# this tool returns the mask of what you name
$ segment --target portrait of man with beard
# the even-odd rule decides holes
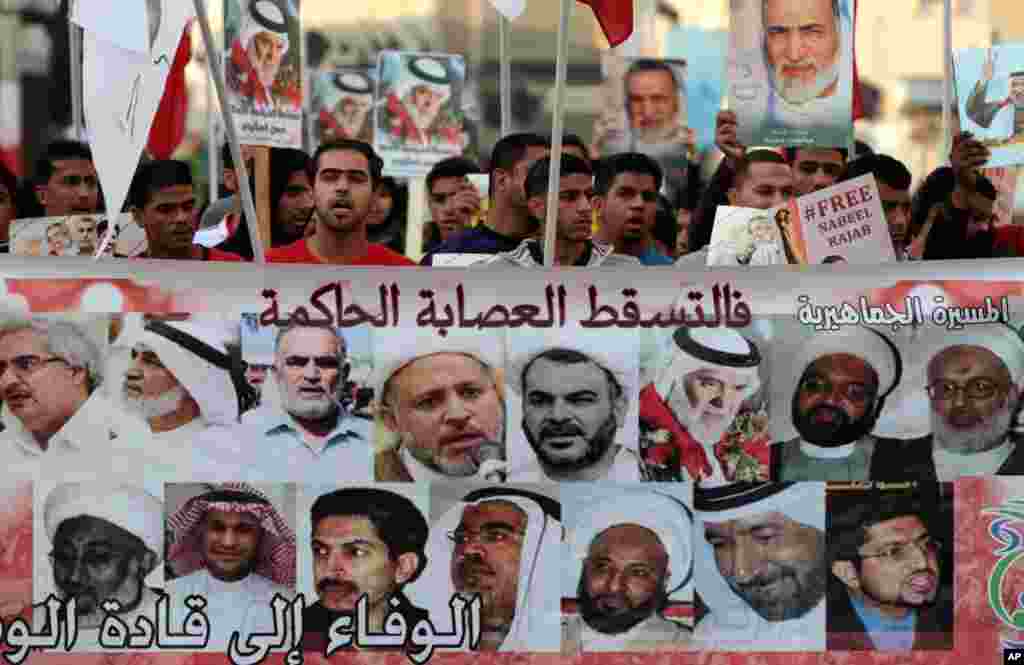
[[[633,446],[625,446],[623,432],[634,429],[627,424],[627,415],[636,383],[636,366],[631,344],[622,339],[622,352],[608,348],[608,339],[573,330],[571,335],[563,335],[513,338],[510,342],[515,354],[510,363],[510,388],[521,397],[522,433],[535,456],[535,462],[513,472],[512,479],[523,482],[576,481],[599,481],[635,482],[641,480],[639,458]]]
[[[895,344],[881,332],[865,327],[848,327],[837,331],[816,331],[809,340],[800,339],[802,345],[792,366],[799,373],[790,404],[792,423],[798,437],[772,446],[772,478],[784,481],[817,480],[852,481],[869,480],[873,453],[881,447],[871,434],[889,396],[899,384],[903,375],[901,354]]]
[[[619,488],[602,488],[599,500],[585,492],[571,497],[563,489],[563,500],[573,510],[566,526],[572,535],[574,570],[578,571],[578,583],[575,593],[577,614],[568,613],[563,603],[563,656],[592,652],[634,652],[686,650],[690,648],[691,628],[683,618],[669,619],[667,611],[672,602],[685,603],[692,601],[693,558],[692,553],[693,517],[689,508],[690,488],[681,484],[685,491],[685,500],[675,493]]]
[[[825,533],[825,483],[739,483],[711,489],[694,488],[698,540],[696,590],[710,611],[696,625],[694,637],[701,649],[717,651],[822,651],[825,643],[825,595],[828,570]]]
[[[1024,375],[1024,342],[1017,330],[1003,323],[973,325],[961,331],[929,330],[931,337],[922,344],[928,354],[926,391],[930,408],[931,435],[920,439],[888,442],[877,450],[871,473],[872,480],[915,480],[923,482],[952,481],[964,475],[1024,475],[1024,451],[1019,444],[1020,391]]]
[[[428,538],[428,523],[414,502],[398,493],[377,488],[345,488],[321,495],[313,502],[310,513],[313,562],[313,578],[318,600],[303,611],[303,650],[323,652],[330,641],[331,626],[339,617],[348,616],[355,622],[358,601],[365,597],[369,626],[359,628],[373,633],[384,633],[385,618],[393,611],[398,611],[410,627],[428,618],[427,612],[411,603],[404,593],[404,587],[418,577],[428,563],[424,549]],[[412,646],[408,640],[402,648]],[[414,635],[410,629],[407,640]]]
[[[950,546],[953,527],[953,483],[918,485],[909,490],[859,489],[830,484],[827,497],[830,574],[827,607],[828,649],[842,651],[874,650],[881,651],[944,650],[953,649],[953,556]]]
[[[158,567],[163,550],[163,503],[140,488],[93,482],[58,484],[46,497],[43,512],[45,531],[53,547],[48,554],[52,572],[55,595],[64,602],[74,599],[79,640],[74,644],[75,651],[100,651],[100,627],[106,615],[103,604],[109,600],[117,601],[121,606],[114,614],[131,627],[137,617],[153,618],[159,593],[147,586],[145,579]],[[61,629],[50,625],[46,607],[34,607],[33,622],[37,633]]]

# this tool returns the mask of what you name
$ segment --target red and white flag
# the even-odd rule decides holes
[[[583,4],[587,5],[591,8],[611,47],[621,45],[632,33],[634,28],[633,5],[633,0],[578,0]],[[526,9],[526,0],[491,0],[492,4],[498,12],[510,20],[517,19]]]

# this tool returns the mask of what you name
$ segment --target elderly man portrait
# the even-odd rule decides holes
[[[696,590],[710,611],[696,625],[694,637],[702,649],[717,651],[821,651],[825,644],[825,596],[828,572],[825,532],[824,483],[745,483],[710,489],[695,488],[698,544]]]
[[[1024,474],[1024,451],[1018,445],[1017,421],[1020,414],[1020,394],[1024,373],[1024,342],[1016,330],[1002,323],[970,325],[962,331],[934,330],[932,340],[925,343],[929,355],[926,391],[928,399],[931,434],[925,438],[902,441],[891,440],[878,448],[872,464],[871,479],[878,480],[952,481],[963,476]]]
[[[290,13],[291,3],[280,0],[257,0],[243,5],[243,14],[238,36],[231,44],[231,51],[226,70],[226,80],[231,90],[241,97],[258,112],[277,110],[296,112],[301,109],[301,92],[292,86],[283,94],[276,94],[275,85],[288,84],[288,81],[278,81],[284,59],[290,48],[290,31],[297,18]]]
[[[78,634],[75,650],[98,651],[101,625],[106,614],[102,605],[111,599],[120,603],[120,609],[115,613],[127,626],[134,627],[135,617],[148,617],[152,622],[159,593],[146,585],[145,580],[158,566],[163,549],[163,502],[139,488],[102,482],[58,484],[46,497],[43,510],[43,521],[52,549],[48,554],[56,597],[66,602],[74,599]],[[34,614],[35,633],[53,630],[45,607],[35,607]]]
[[[885,334],[865,327],[847,327],[837,332],[817,331],[808,339],[801,339],[792,367],[798,372],[789,407],[792,423],[798,437],[772,445],[772,478],[784,481],[820,480],[849,481],[868,480],[872,466],[872,456],[880,447],[872,432],[889,396],[899,385],[902,375],[902,360],[897,347]]]
[[[966,103],[966,115],[972,122],[988,130],[1006,107],[1012,108],[1012,114],[1002,114],[1013,116],[1008,138],[1012,140],[1024,136],[1024,71],[1016,71],[1009,74],[1008,80],[1009,94],[1004,98],[991,101],[986,101],[990,85],[993,79],[997,58],[991,47],[982,66],[982,73],[970,94]]]
[[[559,652],[562,639],[559,621],[561,586],[560,574],[563,533],[561,522],[561,504],[549,494],[558,490],[552,486],[523,488],[499,486],[470,491],[432,523],[427,553],[431,568],[409,596],[428,609],[435,626],[440,631],[448,630],[449,601],[456,592],[467,599],[478,593],[481,603],[481,638],[477,649],[490,652]]]
[[[862,650],[897,651],[953,649],[953,596],[951,568],[953,551],[945,545],[943,535],[952,533],[952,485],[948,484],[944,529],[939,525],[941,500],[933,484],[910,490],[828,490],[828,534],[830,567],[827,627],[828,650]]]
[[[452,331],[442,339],[433,329],[380,331],[374,335],[376,378],[374,382],[377,404],[379,433],[394,441],[377,452],[374,459],[375,479],[379,482],[452,482],[474,478],[500,480],[505,472],[505,405],[500,370],[503,363],[501,338],[473,331]]]
[[[761,388],[759,372],[762,357],[757,345],[735,330],[727,328],[679,328],[670,338],[665,353],[655,360],[659,364],[650,374],[654,379],[640,391],[640,440],[646,480],[690,480],[708,486],[721,485],[740,480],[756,481],[768,478],[767,446],[760,443],[761,437],[739,441],[739,445],[726,448],[724,438],[744,406]],[[755,430],[767,428],[767,419],[751,409],[746,409]]]
[[[850,107],[849,85],[852,79],[852,27],[847,0],[754,0],[760,6],[763,25],[763,57],[771,90],[767,100],[767,124],[806,128],[833,125],[849,119]]]
[[[630,402],[635,400],[636,368],[629,365],[633,354],[608,347],[607,339],[586,335],[584,331],[575,331],[571,334],[524,343],[510,362],[509,387],[521,397],[522,434],[537,460],[525,470],[512,472],[512,479],[520,482],[607,481],[629,482],[641,481],[640,464],[634,445],[626,446],[622,435]]]
[[[366,420],[355,417],[343,406],[342,397],[351,368],[346,340],[338,328],[292,323],[279,329],[275,338],[273,376],[262,388],[263,405],[247,414],[240,425],[225,431],[201,436],[195,469],[221,478],[228,477],[256,482],[301,481],[311,483],[329,483],[371,480],[371,450],[370,425]],[[267,400],[267,391],[277,389],[278,400]]]
[[[405,586],[418,578],[428,562],[425,552],[428,535],[428,525],[426,519],[414,502],[398,493],[378,488],[351,487],[320,495],[312,504],[310,515],[312,530],[310,544],[313,556],[313,579],[318,600],[303,611],[303,649],[323,652],[330,639],[330,627],[341,616],[351,616],[355,627],[357,603],[365,596],[369,632],[383,633],[387,615],[398,610],[410,629],[404,647],[411,646],[412,628],[419,621],[428,618],[426,611],[414,605],[405,594]]]
[[[185,602],[189,596],[198,595],[206,599],[205,613],[210,622],[211,631],[207,649],[226,650],[234,631],[239,631],[242,645],[249,634],[264,632],[273,633],[274,619],[271,603],[277,594],[291,601],[296,578],[296,545],[294,533],[279,510],[262,491],[243,483],[227,483],[218,486],[206,486],[203,491],[190,497],[166,522],[174,540],[168,545],[167,564],[179,576],[166,583],[165,590],[170,600],[170,621],[172,626],[184,625],[188,611]]]
[[[664,617],[672,596],[687,587],[686,601],[692,600],[691,588],[693,560],[692,546],[693,518],[689,508],[676,496],[658,492],[635,490],[603,491],[601,500],[579,504],[569,524],[576,548],[573,559],[581,564],[576,597],[579,617],[577,621],[563,619],[563,653],[671,651],[691,649],[691,629],[682,623]]]

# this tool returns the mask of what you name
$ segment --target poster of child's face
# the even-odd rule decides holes
[[[13,254],[23,256],[77,256],[90,257],[94,255],[99,245],[99,240],[106,231],[109,223],[105,215],[82,215],[77,216],[19,219],[11,225],[11,245]],[[147,245],[144,232],[128,212],[115,217],[116,232],[114,241],[108,245],[108,250],[105,255],[109,257],[133,257],[145,252]]]
[[[299,17],[299,0],[225,0],[225,77],[228,89],[228,100],[233,112],[239,116],[240,140],[247,144],[298,148],[301,144],[301,116],[303,95],[301,55],[301,27]]]
[[[368,67],[352,66],[321,72],[316,75],[313,94],[314,143],[337,139],[353,139],[369,142],[373,140],[371,111],[373,107],[377,73]]]
[[[441,54],[392,52],[385,51],[379,57],[378,109],[375,115],[375,146],[385,160],[385,174],[399,176],[423,176],[437,162],[445,158],[460,155],[468,143],[462,106],[462,97],[465,84],[465,65],[461,56]]]

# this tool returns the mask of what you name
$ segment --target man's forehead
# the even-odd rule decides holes
[[[714,366],[708,366],[697,370],[686,375],[686,378],[691,379],[709,378],[716,379],[726,382],[739,383],[746,383],[749,379],[749,374],[733,368]]]
[[[911,198],[909,189],[897,189],[890,186],[881,181],[876,179],[877,186],[880,199],[884,202],[909,202]]]
[[[613,181],[613,188],[617,189],[627,187],[642,191],[656,191],[656,178],[652,175],[627,171],[617,174]]]
[[[403,393],[416,394],[460,382],[484,379],[484,368],[474,357],[456,352],[442,352],[417,358],[396,373],[392,378]]]
[[[523,510],[510,501],[499,499],[494,499],[466,507],[463,511],[460,526],[465,527],[473,527],[490,522],[503,522],[511,525],[520,528],[526,523],[527,517]]]
[[[835,353],[817,357],[808,367],[808,371],[819,373],[829,376],[843,374],[863,375],[869,377],[876,373],[870,364],[861,357],[846,353]]]
[[[799,26],[811,24],[824,24],[833,19],[833,0],[765,0],[765,21],[768,25],[791,26]]]
[[[96,172],[93,161],[85,159],[63,159],[52,161],[54,175],[65,175],[75,173],[85,173],[94,175]]]
[[[892,518],[872,525],[866,529],[866,543],[879,542],[895,542],[910,538],[917,538],[928,533],[927,527],[917,514],[909,514]]]
[[[244,510],[235,510],[231,511],[211,508],[206,511],[205,517],[207,522],[212,522],[230,525],[245,523],[256,525],[260,524],[260,519],[254,513]]]
[[[652,87],[660,85],[666,86],[672,88],[674,84],[671,73],[662,69],[654,69],[635,72],[629,75],[629,84],[631,92],[638,92],[634,86],[648,90]]]
[[[543,146],[528,146],[522,159],[518,160],[515,164],[513,168],[518,168],[524,166],[527,168],[550,153],[550,148]]]
[[[47,348],[45,336],[40,332],[32,328],[25,328],[9,333],[3,334],[0,338],[0,353],[8,349],[16,348],[19,353],[23,352],[27,349],[46,350]]]
[[[178,184],[153,190],[149,201],[150,205],[157,204],[184,202],[194,197],[194,192],[193,185],[187,184]]]
[[[380,538],[376,528],[366,515],[356,515],[332,515],[322,518],[316,525],[313,531],[313,538],[324,542],[337,541],[346,541],[356,539],[380,542]]]
[[[749,173],[747,178],[750,186],[755,187],[766,184],[781,187],[792,185],[793,177],[792,171],[788,165],[775,162],[756,162],[750,165]]]
[[[662,556],[666,554],[665,547],[659,536],[653,531],[645,527],[631,523],[625,523],[612,526],[599,533],[590,544],[590,555],[622,556],[633,555]]]
[[[749,516],[723,521],[715,521],[705,520],[706,527],[715,531],[734,530],[741,533],[767,527],[781,527],[800,526],[800,524],[783,513],[776,511],[770,511]]]
[[[281,340],[280,347],[281,353],[334,353],[338,351],[338,342],[332,331],[324,327],[308,326],[301,326],[288,331]]]
[[[257,40],[262,40],[266,42],[271,42],[279,46],[284,46],[284,38],[275,33],[267,31],[259,31],[253,38]]]
[[[592,360],[575,363],[561,363],[545,358],[540,358],[533,363],[524,378],[527,390],[542,388],[547,391],[554,391],[566,393],[587,389],[594,389],[603,388],[608,380],[601,367]]]
[[[434,180],[430,193],[433,195],[440,194],[449,194],[456,191],[468,181],[463,177],[442,177]]]
[[[70,544],[81,546],[98,542],[108,542],[114,544],[121,544],[129,534],[120,527],[104,519],[88,515],[82,515],[62,521],[55,535],[55,542],[60,541]]]
[[[1002,359],[987,348],[973,345],[956,345],[945,348],[936,355],[931,363],[933,371],[941,372],[946,371],[957,372],[970,371],[987,372],[1000,371],[1008,373],[1008,369]]]
[[[584,174],[571,174],[566,176],[562,176],[560,180],[560,192],[579,191],[584,191],[593,188],[593,180],[591,176]]]
[[[348,149],[337,149],[325,152],[320,155],[319,166],[319,171],[330,170],[355,171],[360,171],[367,174],[369,173],[369,161],[366,155],[356,150]]]

